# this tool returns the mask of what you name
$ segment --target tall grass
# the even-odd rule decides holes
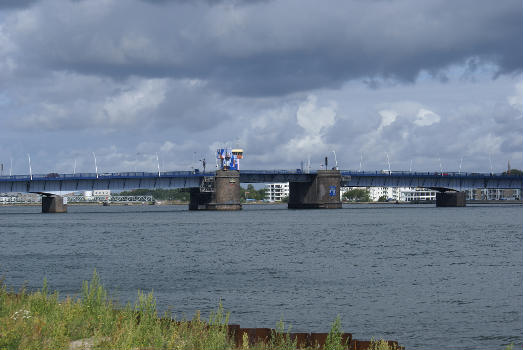
[[[82,340],[81,348],[100,349],[208,349],[216,350],[237,348],[232,335],[228,333],[229,314],[225,312],[221,304],[210,315],[209,320],[202,320],[199,312],[190,320],[174,321],[168,313],[159,316],[154,295],[139,291],[134,304],[129,303],[124,306],[117,305],[109,298],[95,269],[90,282],[85,281],[78,296],[60,297],[58,292],[49,293],[47,279],[44,279],[42,289],[29,293],[23,288],[16,293],[9,289],[0,281],[0,349],[68,349],[75,348],[75,341]],[[239,348],[256,350],[297,349],[297,340],[291,337],[290,329],[280,320],[268,341],[253,344],[249,343],[248,335],[244,333]],[[342,342],[341,322],[339,315],[333,323],[325,345],[326,350],[346,349],[347,345]],[[389,344],[377,342],[373,349],[388,350],[384,346]]]

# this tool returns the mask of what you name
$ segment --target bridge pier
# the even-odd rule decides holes
[[[289,182],[289,196],[288,209],[335,209],[343,207],[340,197],[341,174],[339,170],[318,170],[312,182]]]
[[[43,195],[42,198],[42,213],[63,213],[67,212],[67,204],[64,204],[64,200],[62,196],[56,195]]]
[[[447,192],[440,192],[436,193],[436,207],[466,207],[466,193],[463,191],[449,191]]]
[[[240,201],[240,175],[239,171],[233,170],[217,170],[214,179],[214,192],[201,192],[199,188],[193,188],[190,193],[191,195],[190,199],[189,210],[241,210],[242,208]]]

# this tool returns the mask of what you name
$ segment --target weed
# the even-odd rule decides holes
[[[344,344],[342,339],[341,320],[339,315],[338,315],[332,325],[327,337],[324,349],[327,350],[342,350],[347,348],[347,344]]]

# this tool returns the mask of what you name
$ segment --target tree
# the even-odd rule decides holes
[[[384,196],[381,196],[378,198],[378,202],[387,202],[387,196],[383,195]]]
[[[240,200],[243,202],[249,199],[253,200],[260,201],[265,199],[265,194],[266,190],[267,189],[263,188],[259,190],[256,190],[252,184],[248,184],[247,188],[245,190],[242,186],[240,189],[241,193],[240,194]]]
[[[363,189],[353,189],[346,191],[343,195],[343,199],[347,200],[348,201],[365,202],[369,202],[370,200],[370,195],[369,190],[361,188]]]

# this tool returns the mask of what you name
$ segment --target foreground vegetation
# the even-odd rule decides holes
[[[157,312],[156,303],[152,293],[146,294],[139,292],[137,300],[134,305],[128,304],[124,307],[120,307],[110,300],[95,271],[90,282],[84,282],[79,296],[61,298],[57,292],[50,293],[44,279],[43,289],[30,293],[23,289],[17,292],[8,291],[4,284],[0,283],[0,349],[78,349],[82,348],[109,349],[232,349],[237,347],[227,328],[228,316],[220,305],[216,311],[211,313],[208,321],[203,321],[197,312],[192,320],[173,321],[167,313],[160,317]],[[289,331],[281,321],[267,343],[250,344],[246,336],[240,341],[239,348],[246,349],[297,349],[297,343],[291,339]],[[346,348],[348,344],[343,344],[340,321],[338,317],[333,324],[324,349],[333,350]],[[372,342],[373,349],[387,350],[390,346],[384,341]]]

